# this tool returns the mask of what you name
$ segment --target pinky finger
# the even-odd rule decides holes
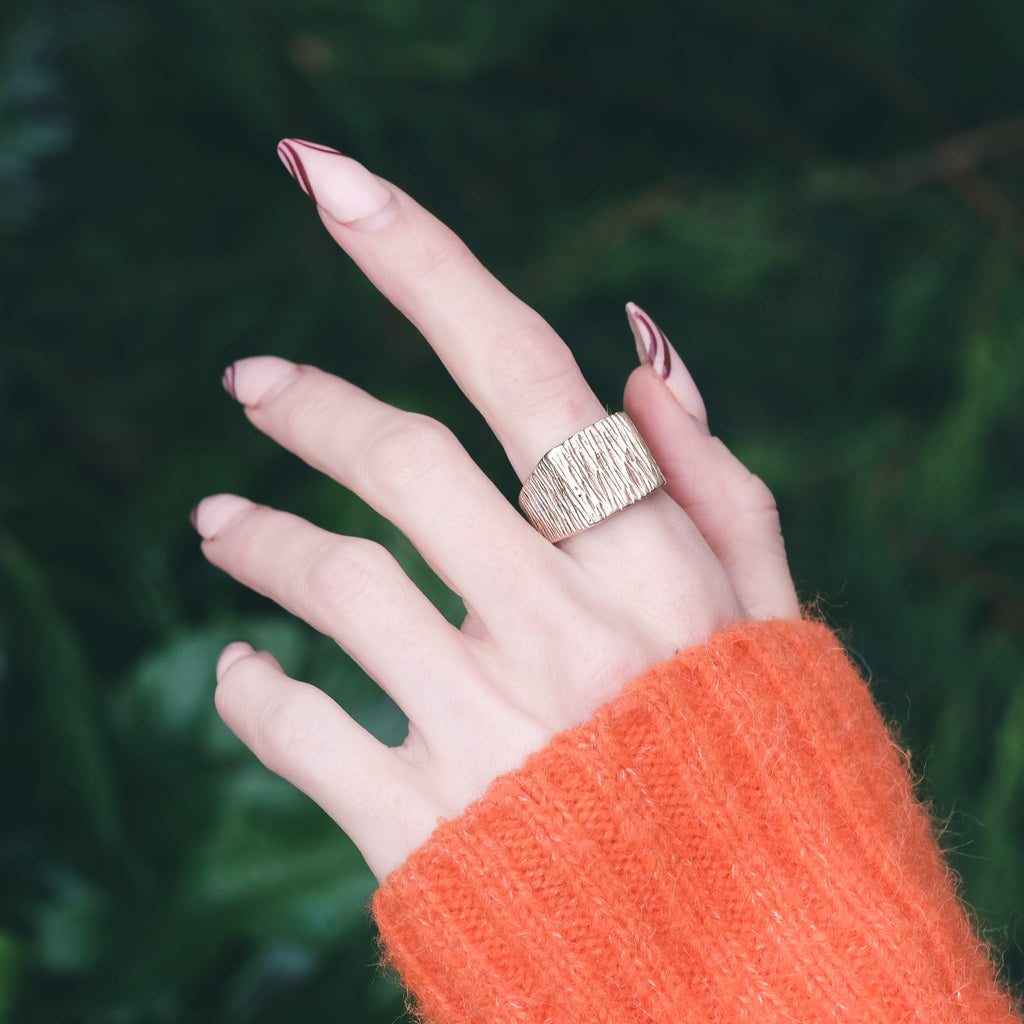
[[[288,676],[270,652],[258,652],[244,642],[231,643],[220,655],[217,668],[216,708],[224,722],[263,764],[314,800],[351,838],[376,876],[381,879],[402,859],[395,851],[404,850],[401,837],[410,828],[409,805],[414,789],[414,766],[368,733],[322,690]],[[423,822],[415,823],[428,834],[434,824],[422,809]]]

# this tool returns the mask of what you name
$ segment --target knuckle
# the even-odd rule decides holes
[[[447,230],[439,233],[432,233],[420,243],[414,254],[411,263],[411,276],[406,276],[405,283],[428,289],[436,289],[443,280],[462,277],[467,266],[477,263],[467,245],[453,233]]]
[[[231,541],[232,549],[228,571],[241,581],[260,590],[274,585],[273,572],[274,560],[268,557],[268,547],[291,552],[295,542],[290,530],[289,517],[280,511],[266,506],[255,506],[237,528]]]
[[[254,750],[265,765],[278,774],[288,777],[300,770],[305,774],[315,771],[328,742],[325,730],[327,718],[323,703],[329,699],[321,692],[306,684],[287,688],[262,709],[254,725]]]
[[[300,367],[293,380],[268,403],[262,411],[275,423],[274,433],[290,442],[297,440],[307,444],[316,442],[321,434],[336,421],[332,411],[337,406],[336,379],[311,367]]]
[[[331,544],[316,552],[310,561],[305,578],[306,599],[313,607],[327,610],[344,609],[365,601],[379,586],[386,564],[390,564],[392,558],[383,547],[371,541],[352,538],[343,543],[333,540]]]
[[[711,439],[717,449],[721,466],[725,469],[721,474],[721,497],[719,501],[726,500],[737,513],[747,516],[777,516],[777,504],[773,493],[763,479],[752,471],[726,447],[724,443],[716,438]]]
[[[219,680],[215,693],[215,704],[222,719],[268,768],[302,788],[303,780],[314,778],[330,758],[336,731],[338,707],[330,697],[310,684],[287,678],[276,664],[270,668],[266,654],[254,653],[232,664]]]
[[[571,352],[546,323],[539,319],[537,323],[497,338],[485,371],[487,388],[499,407],[514,406],[527,409],[548,407],[554,400],[564,403],[565,396],[586,390],[580,370]]]
[[[447,427],[429,417],[417,414],[400,413],[389,416],[378,425],[363,447],[363,476],[374,493],[383,494],[408,495],[409,489],[434,474],[439,468],[452,463],[461,451],[459,442]]]
[[[743,505],[749,513],[761,516],[778,516],[777,503],[771,490],[762,478],[752,472],[748,471],[741,485],[740,494]]]
[[[296,378],[295,382],[275,397],[267,409],[289,437],[306,437],[325,421],[325,409],[330,409],[331,393],[331,379],[326,375],[307,370]]]

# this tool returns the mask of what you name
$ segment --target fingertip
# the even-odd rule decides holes
[[[226,647],[222,652],[218,660],[216,671],[218,679],[222,678],[227,672],[245,658],[254,658],[278,673],[284,675],[284,669],[274,655],[268,651],[257,650],[251,645],[243,641],[236,641]]]
[[[386,183],[356,160],[331,147],[289,137],[279,142],[277,152],[285,167],[303,190],[333,222],[344,227],[365,231],[372,231],[384,226],[398,214],[398,207]]]
[[[701,394],[686,365],[661,329],[647,313],[631,301],[626,306],[627,317],[642,365],[650,368],[653,375],[672,396],[682,409],[698,423],[704,433],[709,434],[706,408]]]
[[[301,368],[289,360],[271,355],[245,357],[235,361],[225,372],[225,388],[236,401],[249,409],[267,404],[291,383],[299,373]]]
[[[194,528],[204,540],[211,540],[224,531],[253,507],[253,503],[243,497],[224,493],[210,496],[201,500],[192,511],[190,519]]]
[[[224,648],[219,657],[216,668],[216,674],[219,679],[234,665],[243,658],[255,653],[255,649],[249,643],[242,641],[236,641]]]

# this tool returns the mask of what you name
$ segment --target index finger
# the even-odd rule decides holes
[[[504,448],[520,480],[524,480],[545,453],[571,435],[602,418],[606,412],[585,381],[569,349],[542,317],[511,293],[486,270],[452,231],[401,191],[334,149],[290,139],[279,144],[279,156],[300,185],[316,202],[327,230],[374,284],[423,334],[462,390],[484,416]]]

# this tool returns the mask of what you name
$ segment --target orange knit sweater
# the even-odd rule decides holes
[[[957,898],[925,813],[915,799],[905,756],[892,740],[860,677],[828,629],[810,622],[768,622],[736,626],[640,677],[586,725],[561,734],[521,769],[496,780],[482,799],[436,831],[378,890],[373,907],[388,961],[400,972],[423,1019],[436,1024],[586,1024],[851,1021],[865,1024],[1019,1021]]]

